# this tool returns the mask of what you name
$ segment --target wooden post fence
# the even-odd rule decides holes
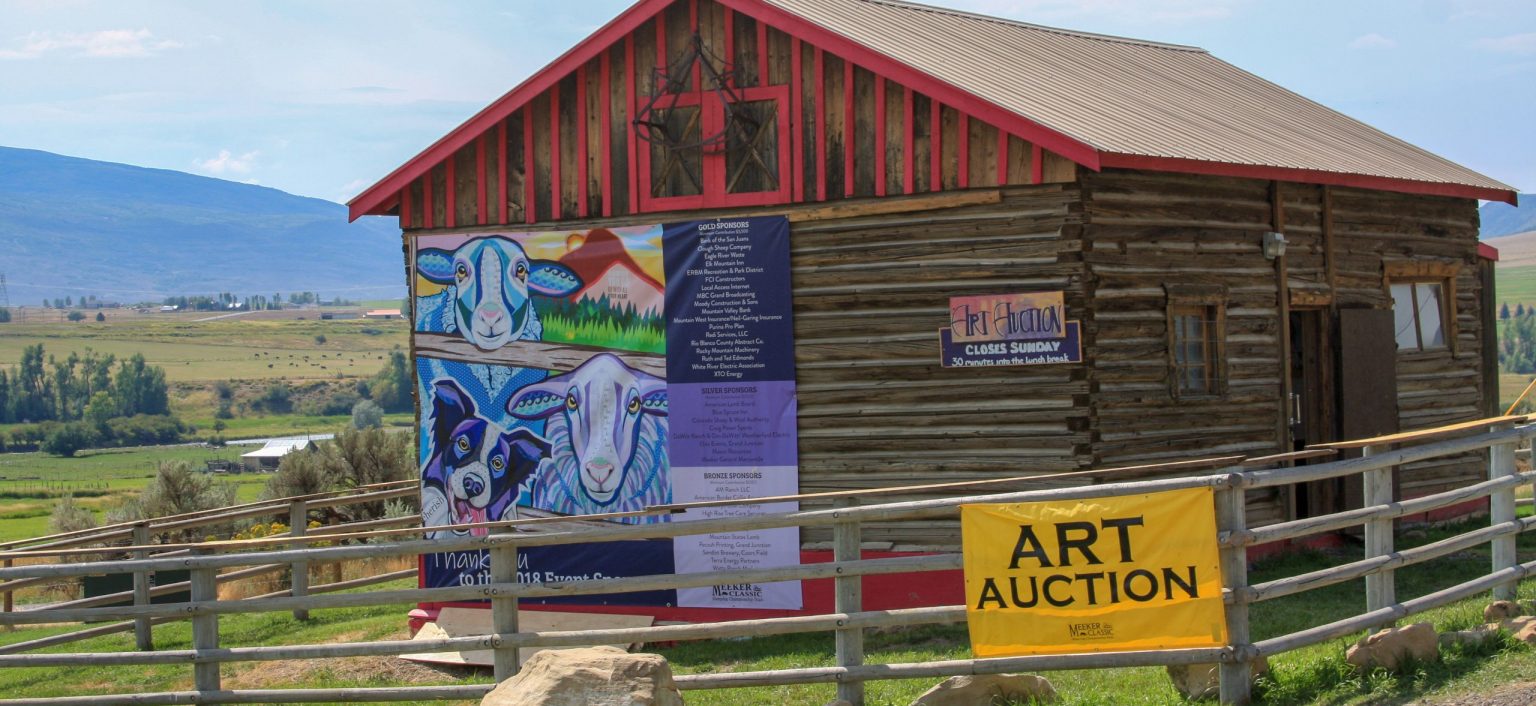
[[[844,668],[857,667],[864,664],[863,630],[855,625],[838,629],[835,634],[835,653],[838,666]],[[834,562],[859,561],[862,557],[861,524],[856,519],[834,524]],[[850,614],[862,611],[862,576],[840,576],[834,579],[835,592],[834,611],[843,614]],[[836,690],[837,698],[846,701],[854,706],[863,706],[865,694],[864,682],[851,680],[839,680]],[[858,505],[858,499],[847,498],[839,501],[838,506],[851,507]]]
[[[1222,662],[1219,668],[1219,697],[1222,704],[1245,706],[1251,699],[1251,666],[1249,652],[1252,648],[1249,621],[1249,607],[1244,596],[1247,585],[1247,546],[1229,546],[1221,549],[1221,570],[1225,587],[1231,591],[1234,598],[1226,607],[1227,641],[1235,658]],[[1246,530],[1246,489],[1239,483],[1231,487],[1217,489],[1215,495],[1217,530],[1230,536],[1241,536]]]
[[[1491,445],[1489,455],[1489,480],[1498,480],[1518,475],[1515,461],[1516,439],[1505,443]],[[1493,492],[1490,496],[1490,525],[1497,526],[1517,520],[1515,486]],[[1517,535],[1511,534],[1494,539],[1491,543],[1492,571],[1496,572],[1519,564],[1517,557]],[[1495,600],[1515,600],[1517,596],[1518,580],[1512,580],[1498,585],[1491,591]],[[1512,427],[1506,424],[1492,426],[1491,431],[1501,431]]]
[[[291,502],[289,516],[290,536],[295,538],[304,536],[307,531],[308,517],[308,503],[302,499],[297,499]],[[309,579],[308,574],[309,562],[296,562],[291,565],[290,574],[290,588],[292,597],[300,597],[308,594]],[[309,616],[308,610],[302,609],[296,609],[291,612],[295,620],[308,620]],[[298,543],[289,545],[296,549],[305,546]]]
[[[519,632],[518,601],[516,595],[499,595],[491,599],[492,623],[496,637],[493,650],[493,667],[494,679],[498,684],[516,675],[520,667],[518,647],[506,637]],[[489,549],[491,582],[498,585],[517,584],[518,547],[511,543],[501,543]],[[502,528],[497,534],[511,533],[510,528]]]
[[[192,620],[193,648],[199,652],[218,649],[219,645],[219,614],[211,611],[194,613]],[[191,569],[191,601],[195,604],[205,604],[217,600],[217,568],[211,567],[205,568],[200,567]],[[216,662],[194,662],[194,687],[201,692],[220,691],[220,664]],[[196,551],[193,555],[204,555],[203,551]]]
[[[135,606],[143,606],[151,604],[151,572],[141,568],[133,571],[133,602]],[[134,628],[136,649],[147,652],[153,650],[152,623],[148,617],[136,617],[134,621]],[[150,542],[150,531],[147,523],[138,523],[133,526],[133,544],[138,547],[148,547]],[[134,559],[144,559],[148,557],[148,549],[138,549],[133,552]]]
[[[1389,465],[1364,471],[1362,475],[1363,491],[1363,503],[1365,507],[1385,506],[1393,502],[1393,481],[1394,467]],[[1393,528],[1393,517],[1369,519],[1364,524],[1364,538],[1365,560],[1388,556],[1394,551]],[[1395,579],[1392,567],[1383,567],[1380,571],[1365,576],[1367,613],[1395,605]],[[1362,458],[1368,458],[1382,454],[1391,447],[1386,445],[1367,445],[1362,450]],[[1379,627],[1390,627],[1395,621],[1387,619]]]

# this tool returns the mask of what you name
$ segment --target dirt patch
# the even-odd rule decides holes
[[[1536,702],[1536,682],[1521,682],[1502,687],[1490,693],[1458,696],[1439,699],[1432,699],[1414,702],[1409,706],[1528,706]]]
[[[250,689],[291,688],[295,685],[323,680],[338,679],[361,683],[373,681],[409,684],[425,684],[463,678],[475,672],[473,668],[428,666],[389,656],[371,656],[318,660],[284,660],[246,664],[225,675],[222,684],[226,689]]]

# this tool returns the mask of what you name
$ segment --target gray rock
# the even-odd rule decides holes
[[[652,654],[631,654],[614,647],[596,647],[539,651],[527,660],[517,675],[501,683],[481,701],[482,706],[683,706],[684,702],[674,683],[668,663],[663,656]]]
[[[992,675],[958,676],[947,679],[918,697],[910,706],[990,706],[995,703],[1027,703],[1031,700],[1042,703],[1055,703],[1059,698],[1050,682],[1041,677],[1030,675],[996,674]]]
[[[1363,639],[1350,647],[1346,654],[1346,662],[1363,671],[1380,668],[1395,672],[1404,667],[1409,658],[1420,663],[1438,661],[1438,635],[1430,623],[1418,623],[1399,628],[1382,630]]]
[[[1172,665],[1165,667],[1176,690],[1187,699],[1194,700],[1213,697],[1219,695],[1220,663],[1204,663],[1187,665]],[[1266,658],[1260,657],[1252,663],[1250,670],[1251,680],[1256,678],[1269,672],[1269,666]]]

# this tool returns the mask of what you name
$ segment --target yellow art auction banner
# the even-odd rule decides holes
[[[989,657],[1222,646],[1226,638],[1213,494],[1209,487],[1143,495],[1068,501],[961,506],[967,612],[973,652],[978,657]]]

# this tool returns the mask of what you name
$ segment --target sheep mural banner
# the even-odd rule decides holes
[[[798,490],[787,221],[781,217],[584,231],[422,236],[416,239],[412,266],[423,517],[433,536],[486,534],[477,524],[526,517],[603,515],[600,521],[630,524],[674,521],[671,515],[642,513],[648,507],[678,502],[793,494]],[[793,531],[535,549],[520,552],[519,580],[540,581],[768,567],[798,562],[798,536]],[[802,605],[798,583],[730,586],[567,600],[580,603],[796,609]],[[421,578],[423,586],[470,585],[489,581],[484,551],[423,556]],[[690,512],[680,520],[790,509],[781,505]]]

